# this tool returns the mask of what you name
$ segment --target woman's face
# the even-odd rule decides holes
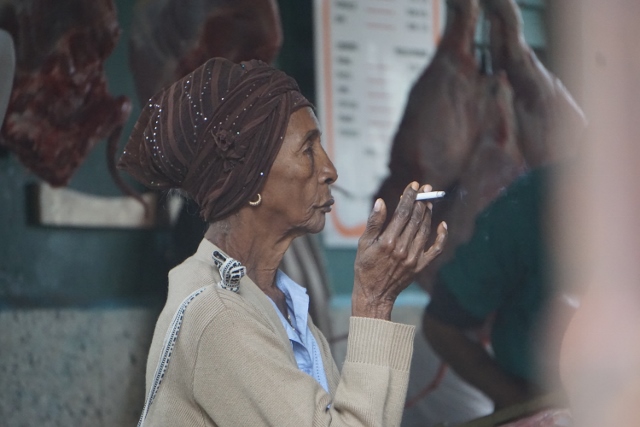
[[[321,135],[316,117],[311,108],[307,107],[296,111],[291,115],[282,146],[273,164],[262,192],[262,203],[258,208],[261,214],[268,215],[269,222],[275,227],[282,227],[288,232],[293,231],[299,233],[317,233],[324,228],[326,213],[330,212],[334,201],[331,195],[330,185],[337,180],[337,173],[321,144]]]

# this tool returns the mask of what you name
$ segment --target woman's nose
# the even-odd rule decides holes
[[[332,184],[337,180],[338,176],[336,169],[332,162],[323,148],[323,165],[321,171],[321,181],[326,184]]]

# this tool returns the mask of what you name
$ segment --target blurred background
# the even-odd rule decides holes
[[[399,297],[392,317],[418,327],[403,426],[493,426],[521,420],[528,426],[638,426],[634,402],[640,393],[637,323],[640,319],[638,198],[638,116],[640,96],[639,6],[632,0],[566,2],[558,0],[315,0],[216,1],[126,0],[74,1],[0,0],[0,120],[4,119],[0,143],[0,426],[123,426],[136,424],[144,401],[144,370],[154,325],[166,297],[168,271],[194,251],[205,229],[193,204],[173,194],[144,194],[151,215],[131,195],[145,191],[127,178],[113,174],[113,158],[120,153],[142,106],[155,92],[215,55],[237,60],[260,58],[292,75],[317,109],[325,145],[341,176],[334,189],[337,203],[323,234],[295,243],[282,267],[310,291],[313,317],[330,341],[339,367],[345,355],[356,240],[376,196],[393,208],[402,189],[413,179],[447,192],[447,198],[434,203],[434,221],[447,220],[451,234],[445,254]],[[476,359],[458,357],[478,351]]]

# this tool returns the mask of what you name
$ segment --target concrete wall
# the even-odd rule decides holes
[[[84,309],[33,309],[0,311],[0,425],[7,427],[69,427],[123,427],[136,425],[144,400],[144,375],[147,353],[158,310],[144,308],[112,307]],[[447,372],[439,388],[406,412],[403,422],[404,427],[429,427],[444,421],[463,422],[491,412],[491,403],[476,390],[465,384],[452,372]],[[394,309],[393,320],[417,326],[412,374],[408,392],[409,398],[416,395],[434,378],[441,362],[421,336],[419,324],[426,299],[403,297]],[[344,337],[348,329],[350,306],[348,298],[338,298],[331,304],[334,338]],[[346,354],[346,339],[339,339],[333,345],[336,362],[341,366]]]
[[[58,426],[115,427],[136,425],[144,400],[144,368],[157,311],[143,308],[110,308],[76,309],[60,309],[0,310],[0,425],[7,427]]]

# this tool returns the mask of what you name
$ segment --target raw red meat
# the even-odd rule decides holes
[[[582,112],[560,80],[547,70],[527,44],[524,37],[522,16],[515,0],[481,0],[491,26],[490,45],[493,69],[504,70],[514,91],[514,107],[519,129],[518,136],[519,144],[529,166],[535,167],[564,158],[569,153],[575,150],[575,143],[587,124]]]
[[[145,0],[137,4],[130,42],[130,58],[140,102],[144,103],[162,88],[187,74],[212,57],[223,57],[234,62],[252,59],[259,59],[270,64],[275,58],[283,41],[277,0]]]
[[[0,3],[0,27],[11,33],[16,45],[16,75],[7,113],[0,139],[0,143],[16,153],[24,165],[53,186],[64,186],[93,146],[102,139],[109,137],[112,145],[117,144],[119,134],[130,113],[131,105],[126,97],[113,98],[107,91],[107,85],[102,66],[114,48],[120,34],[113,0],[5,0]]]
[[[492,109],[483,118],[486,126],[474,141],[474,147],[469,159],[458,179],[457,184],[451,193],[451,200],[440,208],[436,205],[434,213],[435,221],[444,220],[449,224],[449,232],[447,244],[443,252],[425,273],[436,272],[441,264],[450,258],[458,245],[470,239],[474,230],[476,216],[482,211],[511,183],[524,172],[524,163],[517,145],[515,116],[512,108],[513,96],[506,79],[502,74],[492,84],[494,92],[491,105]]]
[[[381,190],[381,195],[388,203],[397,198],[411,179],[428,177],[434,188],[445,189],[457,181],[473,148],[473,143],[481,125],[478,121],[480,106],[486,102],[486,78],[480,75],[473,51],[473,40],[479,9],[478,0],[455,0],[449,2],[447,26],[437,51],[431,63],[419,78],[411,90],[406,108],[393,143],[390,163],[391,181],[385,184],[392,187],[394,191]]]
[[[483,75],[474,55],[473,44],[479,8],[479,0],[453,0],[448,2],[448,23],[434,59],[412,88],[404,115],[393,142],[390,165],[390,175],[381,187],[376,197],[384,198],[390,212],[394,210],[404,187],[413,180],[431,184],[435,189],[449,191],[448,200],[437,204],[434,210],[434,224],[445,219],[449,225],[449,239],[444,252],[416,279],[429,289],[432,275],[460,243],[472,235],[475,216],[523,170],[523,162],[516,140],[516,128],[511,89],[505,76],[501,74],[493,76]]]

